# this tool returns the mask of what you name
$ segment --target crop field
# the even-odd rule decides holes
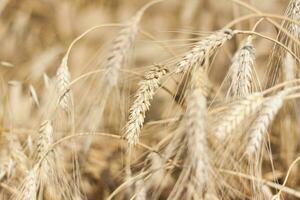
[[[292,200],[300,198],[300,0],[0,0],[0,200],[174,200]]]

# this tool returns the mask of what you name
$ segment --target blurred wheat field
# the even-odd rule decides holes
[[[207,200],[224,199],[287,200],[300,199],[300,114],[300,81],[299,77],[300,47],[300,0],[134,0],[0,0],[0,72],[1,76],[0,133],[0,200],[93,200],[108,199],[149,200],[203,199]]]

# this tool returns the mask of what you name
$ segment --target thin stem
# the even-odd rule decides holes
[[[266,20],[268,21],[272,24],[278,29],[280,30],[285,34],[294,42],[299,46],[300,46],[300,43],[297,38],[296,38],[289,32],[285,29],[279,24],[273,20],[267,17]],[[262,12],[256,8],[240,0],[229,0],[232,1],[234,3],[239,4],[239,5],[244,7],[253,12],[257,13],[258,14],[262,14],[263,16],[263,12]]]
[[[272,38],[261,34],[257,32],[252,31],[248,31],[236,30],[235,33],[238,34],[244,34],[255,35],[271,41],[275,43],[283,48],[288,52],[300,63],[300,61],[298,57],[286,46],[280,42]]]
[[[68,62],[68,58],[71,51],[74,45],[85,36],[90,33],[98,29],[106,27],[118,27],[122,26],[122,24],[118,24],[110,23],[112,24],[107,24],[99,25],[92,27],[84,32],[72,41],[72,42],[68,48],[67,53],[66,51],[65,57],[67,58],[67,62]]]
[[[100,132],[84,132],[86,133],[81,133],[74,135],[69,135],[62,138],[58,140],[52,144],[50,146],[46,152],[44,154],[38,162],[37,165],[38,167],[46,157],[50,151],[51,151],[57,146],[64,142],[69,140],[72,139],[80,137],[91,136],[99,136],[106,137],[119,140],[121,141],[125,141],[124,140],[121,136],[115,134]],[[139,141],[137,145],[143,148],[153,152],[157,152],[154,149],[147,145],[140,142]]]
[[[235,19],[227,24],[224,28],[231,28],[236,25],[234,24],[240,23],[244,21],[246,21],[253,18],[264,18],[262,19],[268,18],[272,18],[276,19],[285,20],[295,24],[300,25],[300,22],[298,21],[285,16],[275,15],[277,14],[265,13],[257,13],[253,14],[245,15]]]
[[[233,171],[229,170],[221,169],[218,170],[222,173],[225,173],[230,175],[237,176],[241,178],[245,178],[246,179],[251,180],[265,184],[275,189],[281,190],[286,193],[294,196],[298,198],[300,198],[300,192],[288,187],[284,186],[285,185],[280,185],[273,182],[262,179],[252,176],[246,174]]]

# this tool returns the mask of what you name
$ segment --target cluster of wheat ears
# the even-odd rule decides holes
[[[3,90],[1,114],[7,119],[1,122],[0,191],[0,199],[27,200],[135,199],[139,200],[154,199],[275,199],[300,199],[300,177],[297,164],[300,160],[300,143],[294,140],[300,139],[299,114],[300,80],[297,73],[300,60],[300,0],[290,0],[284,15],[266,14],[249,4],[239,0],[230,0],[235,4],[253,13],[235,19],[219,30],[208,34],[193,33],[194,37],[190,41],[191,48],[179,53],[173,51],[169,44],[157,39],[150,33],[142,29],[140,25],[144,14],[149,10],[165,2],[162,0],[148,2],[123,24],[103,24],[90,28],[79,36],[71,43],[53,77],[49,77],[45,72],[42,77],[44,84],[38,92],[31,84],[28,88],[31,96],[29,104],[20,94],[22,89],[19,82],[11,80]],[[119,31],[104,53],[96,68],[74,77],[70,68],[69,58],[77,43],[94,32],[116,27]],[[128,65],[139,34],[151,41],[169,55],[169,59],[154,63],[150,66],[142,67],[136,70]],[[272,47],[267,50],[269,55],[268,65],[261,67],[267,70],[263,76],[258,72],[255,60],[260,52],[256,52],[256,44],[264,41],[272,42]],[[218,54],[224,54],[230,57],[231,63],[226,71],[215,67]],[[26,107],[33,110],[31,119],[11,119],[11,115],[20,117],[23,113],[15,113],[18,107]],[[257,30],[262,23],[270,25],[277,30],[277,37],[271,37]],[[281,148],[289,149],[287,166],[277,163]],[[223,47],[237,41],[239,47],[233,55],[232,49]],[[34,119],[38,119],[39,128],[35,129],[25,124]],[[250,22],[251,29],[234,28],[243,22]],[[221,73],[226,74],[219,83],[211,79]],[[157,95],[164,99],[167,105],[155,100]],[[2,61],[0,65],[11,68],[12,64]],[[156,112],[148,115],[153,108]],[[154,116],[165,116],[160,119]]]

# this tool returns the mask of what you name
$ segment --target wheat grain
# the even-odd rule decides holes
[[[235,33],[230,29],[223,29],[225,30],[216,31],[216,32],[201,40],[188,52],[184,55],[182,59],[176,64],[176,73],[181,73],[185,72],[191,68],[192,67],[197,66],[201,66],[206,58],[207,58],[213,54],[218,48],[219,47],[223,45],[226,41],[231,39]]]
[[[135,100],[130,109],[129,118],[125,128],[125,133],[124,135],[128,142],[129,146],[136,145],[138,142],[140,133],[143,126],[146,111],[149,110],[150,105],[150,101],[152,100],[156,90],[160,87],[160,83],[161,79],[168,71],[164,66],[157,65],[147,72],[145,76],[145,80],[142,80],[139,84],[139,88],[136,93]]]

